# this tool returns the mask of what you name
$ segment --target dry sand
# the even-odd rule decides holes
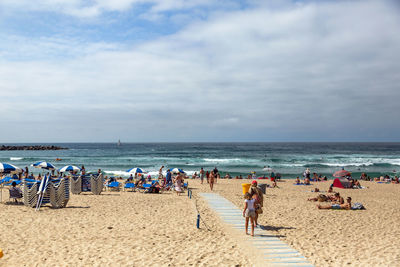
[[[8,192],[3,189],[3,201],[0,205],[0,248],[4,253],[4,257],[0,259],[0,266],[98,266],[102,265],[123,266],[245,266],[261,265],[258,259],[242,241],[240,236],[232,233],[196,193],[210,191],[207,184],[202,185],[197,181],[189,180],[194,193],[192,201],[184,195],[179,197],[169,192],[161,194],[146,194],[135,192],[104,192],[99,196],[88,194],[72,195],[67,208],[57,210],[45,206],[38,212],[24,206],[5,204],[8,199]],[[322,190],[327,190],[329,183],[323,182],[313,186],[294,186],[292,181],[278,182],[279,188],[266,190],[264,213],[258,222],[276,233],[280,238],[299,251],[317,266],[400,266],[400,206],[400,185],[378,184],[371,182],[361,183],[370,188],[361,190],[337,190],[346,197],[351,196],[354,202],[362,202],[368,210],[357,211],[317,210],[315,202],[308,202],[306,198],[318,195],[309,191],[317,186]],[[241,184],[247,180],[219,180],[214,190],[237,205],[242,206]],[[195,201],[206,225],[202,223],[200,231],[196,227],[196,214]]]
[[[275,231],[278,236],[288,244],[299,251],[316,266],[400,266],[400,184],[378,184],[374,182],[361,182],[367,189],[334,189],[344,197],[351,196],[354,202],[362,202],[367,210],[346,211],[342,210],[318,210],[315,206],[319,203],[307,201],[308,198],[317,196],[319,194],[311,192],[315,187],[327,191],[331,181],[314,183],[310,186],[293,186],[293,180],[278,182],[279,188],[267,188],[267,193],[264,202],[264,213],[260,216],[259,223],[269,230]],[[243,203],[240,186],[244,181],[226,181],[222,180],[215,187],[215,191],[239,206]]]

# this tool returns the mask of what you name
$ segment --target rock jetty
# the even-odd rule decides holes
[[[21,146],[7,145],[4,145],[0,146],[0,151],[11,150],[65,150],[69,148],[65,148],[52,145],[50,146],[39,145],[27,146]]]

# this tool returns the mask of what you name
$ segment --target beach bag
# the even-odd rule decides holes
[[[259,205],[257,205],[256,210],[257,215],[258,214],[262,214],[263,212],[262,207]]]
[[[362,203],[354,203],[352,207],[353,210],[364,210],[365,208]]]

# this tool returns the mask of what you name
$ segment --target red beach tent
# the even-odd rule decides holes
[[[341,179],[337,178],[335,179],[334,179],[333,183],[333,187],[341,188],[345,189],[343,188],[350,188],[351,183],[346,179]]]

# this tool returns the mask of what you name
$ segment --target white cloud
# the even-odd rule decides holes
[[[21,11],[37,11],[56,12],[78,17],[87,18],[99,16],[105,12],[114,12],[112,11],[123,12],[138,7],[146,6],[150,9],[141,16],[146,17],[154,17],[158,16],[162,13],[167,11],[186,10],[197,7],[219,7],[224,8],[237,7],[234,1],[226,0],[222,1],[200,0],[193,0],[189,1],[185,0],[94,0],[90,1],[82,0],[38,0],[34,1],[26,0],[2,0],[0,3],[0,7],[10,12]]]
[[[117,128],[124,140],[148,141],[161,140],[220,140],[228,130],[230,139],[245,140],[250,137],[260,140],[281,140],[287,138],[294,140],[349,138],[367,138],[371,135],[380,136],[381,129],[388,131],[399,130],[399,126],[395,125],[398,115],[400,56],[400,22],[397,10],[389,2],[358,1],[349,3],[336,2],[296,5],[282,9],[256,8],[249,10],[211,14],[207,21],[193,23],[178,33],[128,48],[124,45],[88,42],[77,39],[43,39],[20,42],[16,47],[12,47],[13,40],[24,37],[5,37],[7,45],[0,46],[9,59],[17,54],[36,55],[33,60],[0,60],[0,98],[11,100],[3,103],[2,116],[22,122],[22,127],[32,128],[44,115],[56,122],[74,120],[77,127],[97,129],[99,124],[105,124],[96,134],[97,140],[111,140]],[[57,135],[58,131],[65,130],[58,122],[58,128],[43,126],[43,140]],[[70,133],[71,141],[93,139],[89,133]],[[69,56],[64,58],[52,57],[51,50]],[[137,123],[149,135],[135,133]],[[7,132],[1,132],[0,137],[11,139]]]

